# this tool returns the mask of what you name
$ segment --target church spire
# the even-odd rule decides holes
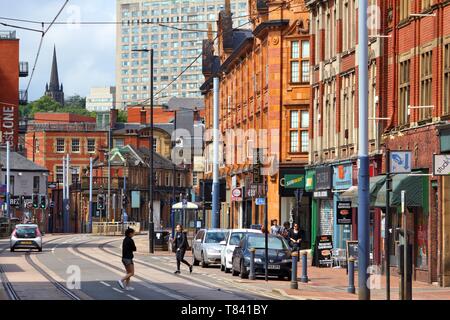
[[[54,100],[62,105],[64,105],[64,95],[62,83],[60,86],[59,79],[57,62],[56,53],[56,46],[54,46],[52,65],[50,79],[50,83],[46,85],[45,95],[52,97]]]
[[[50,90],[56,90],[54,91],[60,90],[59,81],[58,68],[57,64],[56,51],[56,46],[54,46],[53,57],[51,72],[49,87]]]

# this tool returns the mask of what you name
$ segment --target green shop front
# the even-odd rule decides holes
[[[301,231],[302,229],[304,236],[302,244],[302,248],[309,248],[311,243],[311,200],[312,192],[305,190],[305,169],[296,167],[297,168],[280,168],[280,175],[281,177],[279,193],[280,191],[280,219],[279,224],[282,225],[286,222],[289,222],[291,227],[294,223],[298,223]]]

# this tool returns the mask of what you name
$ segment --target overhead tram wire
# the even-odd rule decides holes
[[[42,28],[42,32],[38,48],[36,55],[31,73],[25,92],[27,94],[32,81],[37,64],[39,58],[43,43],[44,38],[47,33],[54,24],[66,6],[69,1],[70,0],[65,0],[64,4],[62,6],[52,21],[46,29],[44,31],[44,23],[41,23]]]

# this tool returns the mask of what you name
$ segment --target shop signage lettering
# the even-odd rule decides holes
[[[329,190],[325,190],[321,191],[314,191],[313,193],[313,197],[319,199],[326,199],[331,198],[331,194],[330,194]]]
[[[337,205],[336,220],[337,224],[352,224],[352,212],[351,201],[337,201]]]
[[[450,175],[450,155],[434,155],[433,160],[433,171],[435,176],[444,175]]]
[[[15,107],[11,105],[3,105],[2,108],[2,116],[1,120],[2,122],[1,126],[2,136],[2,142],[5,143],[9,141],[11,145],[12,146],[14,142],[14,137],[15,117],[14,113]]]
[[[320,167],[316,168],[316,190],[324,190],[331,189],[332,183],[332,167],[328,166],[324,167]]]
[[[284,184],[285,188],[293,188],[297,189],[304,188],[305,186],[305,178],[303,174],[288,174],[284,175]]]
[[[331,268],[333,263],[332,258],[332,251],[333,247],[332,236],[330,235],[321,235],[317,237],[316,245],[316,249],[318,262],[318,266],[321,267],[327,266]]]

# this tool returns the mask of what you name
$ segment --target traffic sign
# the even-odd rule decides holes
[[[232,201],[242,201],[242,188],[234,188],[232,191]]]
[[[264,205],[265,205],[265,198],[256,198],[255,201],[255,205],[259,206]]]
[[[412,153],[411,151],[391,151],[390,154],[390,158],[391,168],[390,172],[393,173],[411,173]]]

